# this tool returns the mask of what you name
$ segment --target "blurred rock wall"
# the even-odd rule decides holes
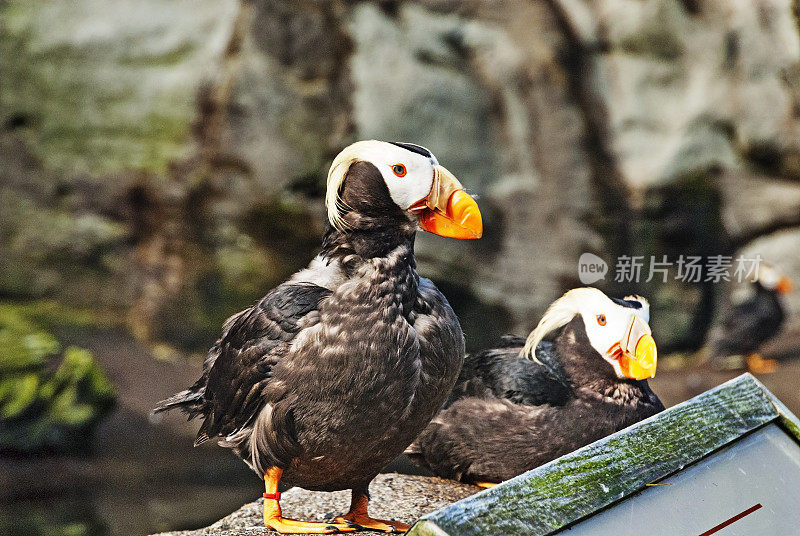
[[[618,256],[736,255],[757,252],[800,282],[800,36],[794,5],[787,0],[739,0],[722,3],[699,0],[474,0],[338,1],[292,0],[105,3],[101,0],[0,1],[0,296],[17,299],[45,297],[122,312],[137,335],[193,349],[209,342],[223,318],[255,299],[311,258],[322,234],[325,173],[332,158],[347,143],[362,138],[414,141],[428,147],[480,200],[487,234],[474,244],[421,235],[417,247],[421,272],[436,279],[460,315],[471,347],[506,331],[527,332],[549,302],[578,282],[577,261],[582,252],[594,252],[613,266],[601,285],[612,293],[639,292],[653,301],[653,325],[666,349],[697,348],[727,298],[730,285],[680,282],[671,269],[668,282],[614,282],[612,270]],[[791,318],[777,351],[800,347],[800,292],[790,298]]]

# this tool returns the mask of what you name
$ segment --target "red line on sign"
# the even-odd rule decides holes
[[[763,506],[759,503],[738,514],[725,521],[706,531],[700,534],[699,536],[708,536],[717,532],[729,525],[739,520],[761,508]]]

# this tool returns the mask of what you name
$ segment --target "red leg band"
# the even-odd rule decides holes
[[[272,493],[265,493],[267,492],[263,493],[263,497],[266,499],[272,499],[278,501],[280,500],[281,493],[280,492]]]

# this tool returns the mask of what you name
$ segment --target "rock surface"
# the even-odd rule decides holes
[[[477,492],[480,488],[441,478],[395,474],[382,474],[377,477],[369,487],[372,498],[370,505],[370,515],[377,518],[400,521],[411,525],[422,515],[438,509]],[[322,492],[310,492],[296,487],[282,494],[281,507],[285,516],[303,520],[322,521],[347,511],[350,497],[349,491],[328,493]],[[159,536],[203,536],[220,535],[233,536],[241,534],[256,535],[277,533],[263,527],[262,498],[245,506],[208,527],[198,530],[163,533]],[[376,534],[369,531],[355,531],[347,534]]]
[[[665,282],[644,273],[639,282],[614,281],[614,265],[621,254],[676,261],[679,255],[733,255],[778,240],[782,247],[761,255],[800,282],[800,34],[794,5],[787,0],[740,1],[680,0],[482,0],[320,1],[274,0],[177,3],[154,0],[111,9],[99,0],[35,3],[14,0],[0,4],[0,71],[15,82],[0,87],[0,294],[21,299],[48,298],[121,312],[139,337],[191,349],[204,348],[226,316],[250,303],[312,258],[323,230],[322,196],[327,165],[339,149],[357,138],[407,139],[426,145],[479,197],[487,234],[472,244],[420,235],[418,249],[421,271],[437,280],[458,312],[472,349],[507,331],[527,332],[549,302],[578,282],[577,261],[582,252],[594,252],[612,266],[608,276],[596,284],[617,295],[635,291],[652,299],[653,326],[663,350],[693,350],[700,346],[729,294],[725,284],[679,282],[673,265]],[[786,333],[800,333],[800,315],[791,315]]]

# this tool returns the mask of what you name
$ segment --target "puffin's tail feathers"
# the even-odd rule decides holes
[[[191,389],[187,389],[176,394],[169,398],[162,401],[153,409],[151,413],[155,414],[174,409],[179,409],[188,415],[190,420],[200,413],[203,407],[203,400],[204,390],[195,391]]]
[[[196,438],[194,442],[193,446],[196,447],[204,443],[209,440],[209,436],[205,433],[201,431]]]

